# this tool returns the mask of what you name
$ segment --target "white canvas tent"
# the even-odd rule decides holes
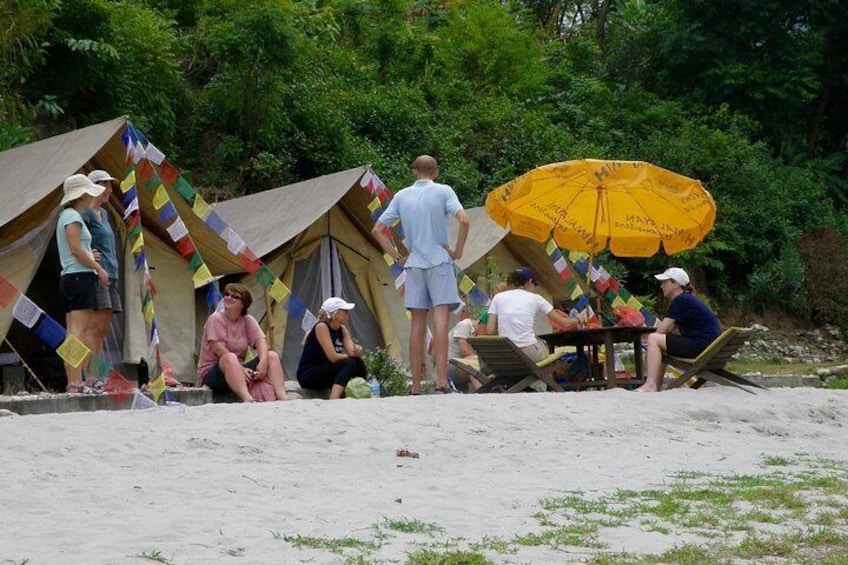
[[[127,126],[126,118],[119,118],[0,153],[0,197],[4,204],[0,211],[0,274],[28,296],[60,323],[64,324],[64,317],[57,299],[59,270],[54,233],[64,179],[75,173],[103,169],[120,178],[124,176],[125,150],[120,138]],[[148,262],[158,293],[154,299],[163,359],[171,366],[176,377],[185,381],[194,381],[195,315],[194,291],[188,264],[172,249],[170,238],[160,225],[149,194],[144,190],[139,190]],[[111,338],[122,335],[124,339],[108,344],[107,361],[137,363],[141,357],[148,357],[148,342],[140,305],[138,285],[131,257],[127,249],[126,268],[122,269],[125,315],[116,319]],[[206,262],[214,273],[233,273],[243,269],[222,241],[185,207],[178,209]],[[12,308],[0,309],[0,336],[9,338],[24,357],[45,354],[32,331],[17,323],[13,325]],[[110,211],[121,238],[119,249],[124,249],[123,221],[113,205]]]
[[[369,232],[373,224],[367,205],[372,198],[359,183],[367,168],[360,167],[220,203],[214,209],[315,316],[325,298],[335,295],[356,303],[350,322],[352,335],[367,347],[387,346],[392,357],[406,360],[409,324],[402,302],[380,248]],[[276,351],[282,351],[284,367],[290,379],[294,376],[302,349],[304,332],[299,323],[280,306],[275,306],[267,317],[263,289],[251,275],[242,281],[250,287],[254,298],[251,313],[260,320]]]
[[[536,291],[556,306],[569,301],[564,284],[554,268],[543,244],[527,238],[517,236],[499,226],[489,218],[484,206],[466,210],[470,223],[469,234],[463,254],[457,264],[483,291],[488,291],[490,280],[504,281],[510,272],[520,266],[529,267],[537,277],[539,285]],[[536,334],[550,332],[551,328],[545,321],[537,319]],[[454,242],[459,223],[453,220],[451,237]]]

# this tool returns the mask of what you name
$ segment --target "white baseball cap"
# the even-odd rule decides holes
[[[103,170],[94,170],[88,174],[88,178],[91,182],[96,183],[104,181],[117,181],[117,179],[112,176],[107,172]]]
[[[329,315],[334,313],[339,310],[351,310],[355,307],[355,303],[349,303],[338,297],[332,297],[325,300],[320,308]]]
[[[686,271],[681,268],[671,267],[662,273],[655,275],[655,278],[661,281],[666,280],[673,280],[683,286],[688,286],[690,279]]]

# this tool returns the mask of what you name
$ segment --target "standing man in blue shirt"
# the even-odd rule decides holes
[[[426,358],[426,325],[428,313],[433,311],[433,335],[437,380],[436,393],[451,392],[447,381],[448,315],[460,302],[453,262],[461,257],[469,230],[469,219],[452,187],[434,182],[438,175],[437,161],[427,154],[416,158],[412,171],[415,183],[397,193],[372,229],[372,233],[383,248],[404,270],[406,275],[404,305],[412,313],[409,349],[412,378],[411,394],[419,394]],[[405,258],[394,247],[385,231],[399,219],[405,236],[404,243],[410,254]],[[448,218],[454,214],[460,223],[455,247],[450,247]]]

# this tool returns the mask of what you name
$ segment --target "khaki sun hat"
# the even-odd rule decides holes
[[[86,194],[96,197],[101,195],[105,191],[105,187],[95,184],[83,174],[76,174],[69,177],[65,180],[63,185],[64,195],[61,202],[62,206],[80,198]]]

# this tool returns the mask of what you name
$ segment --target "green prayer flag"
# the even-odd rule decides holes
[[[259,270],[255,274],[256,280],[264,287],[270,286],[276,278],[274,274],[266,265],[262,265]]]
[[[180,195],[189,205],[193,205],[193,201],[197,193],[189,183],[181,176],[180,176],[175,184],[175,188]]]

